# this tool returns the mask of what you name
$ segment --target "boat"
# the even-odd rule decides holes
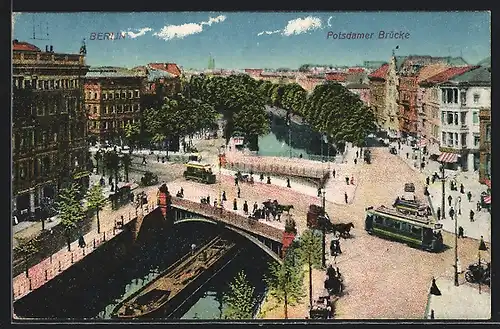
[[[195,253],[186,255],[177,261],[162,273],[153,281],[149,283],[116,306],[111,313],[111,317],[115,319],[128,320],[143,318],[166,317],[175,309],[178,304],[191,295],[193,291],[197,288],[198,284],[210,276],[219,263],[229,255],[234,248],[235,243],[218,236],[205,245]]]

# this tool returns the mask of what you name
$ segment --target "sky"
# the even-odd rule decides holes
[[[87,64],[93,66],[115,66],[132,67],[154,62],[174,62],[186,69],[192,68],[207,69],[210,55],[215,59],[215,67],[227,69],[262,68],[298,68],[302,63],[357,66],[365,61],[389,61],[393,49],[397,48],[396,55],[404,56],[410,54],[440,56],[461,56],[472,65],[491,55],[491,17],[489,12],[235,12],[139,12],[127,13],[95,12],[61,13],[32,13],[25,12],[13,14],[13,38],[34,44],[43,50],[47,44],[53,45],[56,53],[78,53],[84,37],[87,45]],[[339,33],[373,33],[372,39],[332,39]],[[91,33],[111,33],[117,35],[123,33],[124,38],[109,40],[91,40]],[[407,35],[407,39],[379,39],[380,31],[395,31]],[[33,26],[35,26],[35,41],[33,37]]]

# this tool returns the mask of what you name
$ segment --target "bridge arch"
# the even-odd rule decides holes
[[[276,261],[281,264],[282,263],[282,259],[266,245],[255,237],[248,233],[242,230],[226,225],[224,225],[225,228],[234,232],[237,233],[256,245],[270,256]],[[216,221],[209,219],[201,217],[192,217],[190,218],[186,218],[175,221],[174,224],[175,225],[188,222],[203,222],[215,225],[219,224]]]

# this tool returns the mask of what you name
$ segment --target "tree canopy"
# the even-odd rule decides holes
[[[241,270],[229,285],[229,291],[225,294],[223,299],[226,304],[226,308],[224,311],[224,318],[229,319],[253,319],[253,312],[256,301],[254,295],[254,287],[252,287],[248,281],[245,272]]]

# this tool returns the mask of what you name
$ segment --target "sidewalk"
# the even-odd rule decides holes
[[[476,204],[480,199],[481,192],[486,191],[488,187],[479,183],[477,173],[456,171],[452,170],[445,170],[445,177],[447,177],[445,184],[445,196],[446,202],[445,209],[446,213],[445,215],[446,219],[440,221],[443,225],[443,230],[451,233],[455,232],[455,222],[449,218],[449,209],[448,196],[452,195],[452,207],[458,212],[459,204],[455,207],[455,202],[458,196],[461,195],[461,216],[457,213],[458,221],[458,226],[464,227],[464,235],[478,240],[482,235],[486,243],[491,241],[491,215],[485,208],[478,212],[476,208]],[[441,163],[434,161],[430,161],[426,155],[426,167],[422,171],[413,164],[418,161],[418,151],[414,152],[410,146],[402,143],[398,155],[406,163],[417,173],[421,173],[423,181],[428,175],[430,179],[432,175],[436,171],[441,178],[441,173],[439,169]],[[428,188],[430,195],[431,206],[435,214],[438,207],[442,209],[442,181],[431,182]],[[451,191],[450,186],[450,180],[456,180],[458,191]],[[469,216],[470,210],[474,210],[474,222],[470,222]],[[467,200],[467,191],[471,191],[472,195],[471,203]],[[460,184],[464,184],[464,194],[460,194]],[[398,149],[397,142],[390,144]],[[406,153],[409,153],[409,159],[406,158]],[[417,161],[412,157],[417,155]]]
[[[436,278],[436,284],[442,295],[440,296],[429,294],[429,299],[425,315],[425,319],[430,319],[431,310],[434,310],[434,318],[439,319],[456,320],[460,319],[473,320],[486,320],[491,318],[491,295],[487,286],[479,295],[478,287],[467,283],[463,283],[456,287],[453,281],[447,278]]]

